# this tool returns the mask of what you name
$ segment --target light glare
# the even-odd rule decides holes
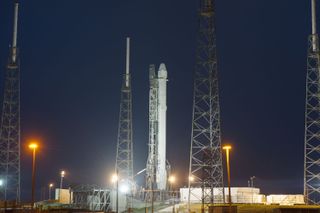
[[[170,176],[168,180],[169,180],[170,183],[175,183],[176,179],[175,176]]]
[[[123,193],[127,193],[129,190],[129,188],[127,184],[122,184],[120,187],[120,192]]]
[[[32,149],[37,149],[38,147],[37,143],[31,143],[30,145],[29,143],[29,148]]]
[[[111,178],[111,182],[113,183],[117,182],[118,178],[117,174],[113,174]]]
[[[230,145],[226,145],[222,147],[224,148],[222,149],[227,150],[231,150],[232,147]]]

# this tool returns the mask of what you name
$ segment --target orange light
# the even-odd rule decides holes
[[[63,169],[61,172],[61,177],[64,177],[65,175],[65,171]]]
[[[49,186],[51,188],[55,185],[52,183],[50,183]]]
[[[189,181],[192,182],[194,181],[194,177],[193,176],[189,176]]]
[[[222,147],[224,148],[222,149],[227,150],[231,150],[233,148],[229,145],[226,145]]]
[[[33,142],[34,143],[29,144],[29,148],[32,149],[33,149],[33,150],[38,148],[38,144]]]

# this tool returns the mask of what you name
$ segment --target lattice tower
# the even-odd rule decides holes
[[[126,68],[126,72],[123,78],[123,82],[121,90],[121,98],[119,118],[118,137],[117,146],[116,167],[116,171],[118,178],[120,188],[124,186],[129,188],[128,189],[126,207],[128,210],[132,208],[132,196],[134,184],[133,179],[133,150],[132,127],[132,101],[131,82],[131,78],[129,70],[130,44],[130,40],[131,39],[127,38],[127,49]]]
[[[189,178],[189,195],[188,202],[190,206],[190,196],[203,200],[201,204],[210,203],[223,202],[225,196],[214,197],[214,188],[219,188],[223,187],[223,174],[222,159],[221,142],[220,119],[219,91],[218,82],[217,58],[216,49],[215,18],[215,0],[200,0],[199,13],[199,24],[197,46],[197,53],[194,80],[193,115],[190,155]],[[202,192],[201,197],[195,192],[195,188],[202,188]],[[222,190],[220,194],[224,194]]]
[[[319,186],[320,178],[320,110],[320,83],[319,44],[319,37],[317,33],[316,26],[316,0],[311,0],[312,10],[312,33],[309,37],[308,42],[308,55],[307,66],[306,89],[305,123],[305,151],[304,174],[304,191],[305,199],[306,203],[311,204],[320,204],[320,184]]]
[[[0,134],[0,176],[3,181],[3,186],[0,188],[2,200],[16,200],[16,202],[20,202],[20,68],[18,55],[17,40],[18,11],[18,4],[16,1],[14,8],[14,17],[13,38],[12,45],[10,49],[10,55],[6,71],[3,102],[2,107],[2,112]]]

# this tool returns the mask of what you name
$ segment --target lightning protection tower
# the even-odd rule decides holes
[[[16,2],[14,6],[13,40],[10,49],[10,55],[6,69],[4,92],[2,111],[0,135],[0,177],[3,182],[3,186],[0,187],[1,195],[1,199],[8,200],[13,200],[20,201],[20,69],[18,56],[17,39],[18,13],[18,3]]]
[[[306,95],[305,118],[305,149],[304,172],[304,188],[305,202],[309,204],[320,204],[320,184],[319,186],[320,178],[320,151],[319,153],[320,147],[320,83],[319,44],[319,37],[317,33],[316,20],[316,0],[311,0],[312,14],[312,33],[309,37],[308,42],[308,56],[307,65],[306,88]]]
[[[125,191],[126,197],[126,209],[129,210],[132,208],[132,196],[134,183],[133,182],[133,151],[132,128],[132,101],[131,82],[131,78],[129,70],[130,62],[130,38],[127,38],[126,64],[126,72],[123,78],[123,82],[121,90],[121,98],[119,118],[118,137],[117,145],[116,166],[116,171],[118,178],[119,186],[121,190],[119,191]]]
[[[220,113],[217,64],[215,25],[215,0],[199,0],[199,4],[198,19],[199,23],[196,60],[194,79],[193,113],[189,172],[189,190],[188,203],[190,208],[190,198],[195,197],[202,200],[202,211],[204,208],[204,203],[210,203],[223,202],[225,196],[214,197],[214,189],[221,190],[221,196],[223,193],[223,174],[222,159],[221,142],[220,119]],[[195,188],[202,188],[201,196],[196,192]]]

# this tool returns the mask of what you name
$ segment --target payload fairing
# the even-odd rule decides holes
[[[149,74],[150,82],[149,105],[149,151],[147,165],[147,189],[167,190],[167,177],[166,154],[166,117],[167,105],[166,101],[167,97],[167,72],[165,64],[162,63],[157,74],[156,73],[154,65],[150,65]]]

